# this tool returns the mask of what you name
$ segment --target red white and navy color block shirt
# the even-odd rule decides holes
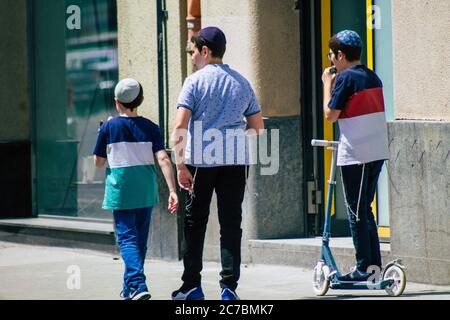
[[[378,76],[364,65],[358,65],[345,70],[338,75],[333,89],[331,101],[328,106],[331,109],[342,110],[338,121],[341,134],[338,154],[337,165],[342,166],[367,163],[379,160],[387,160],[389,156],[387,129],[382,83]]]

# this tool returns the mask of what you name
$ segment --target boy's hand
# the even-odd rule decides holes
[[[190,172],[185,165],[184,167],[178,168],[177,172],[178,180],[180,187],[185,190],[190,191],[193,189],[194,185],[194,181],[192,176]]]
[[[178,210],[178,206],[179,206],[177,193],[175,191],[171,191],[173,192],[170,192],[168,203],[168,209],[170,213],[175,214],[176,214],[177,210]]]
[[[329,71],[334,67],[330,67],[325,69],[323,74],[322,77],[322,81],[324,85],[332,85],[334,82],[336,78],[336,74],[333,74]]]

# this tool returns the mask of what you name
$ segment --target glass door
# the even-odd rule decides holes
[[[362,53],[362,63],[375,71],[383,80],[387,120],[393,120],[392,67],[392,44],[390,0],[321,0],[322,22],[322,62],[325,68],[329,63],[326,55],[328,51],[328,41],[331,35],[345,29],[355,30],[361,37],[365,47]],[[379,235],[382,240],[389,240],[389,205],[388,178],[385,165],[379,179],[376,200],[372,205],[379,227]],[[340,183],[340,170],[337,170],[337,182],[332,214],[333,218],[332,229],[333,235],[342,236],[350,236],[348,225],[347,215],[343,197],[342,187]],[[337,125],[332,125],[323,120],[323,135],[326,140],[337,140],[339,136],[339,130]],[[323,158],[324,170],[324,177],[323,182],[326,195],[330,156],[326,151]]]
[[[384,95],[386,116],[388,121],[394,121],[393,94],[393,64],[392,41],[392,27],[391,0],[375,0],[371,11],[373,15],[373,38],[374,70],[381,79],[383,83],[383,89]],[[385,164],[379,178],[377,194],[378,206],[378,214],[379,236],[382,241],[389,241],[390,235],[389,210],[389,179],[387,169],[387,164]]]
[[[104,189],[104,171],[96,169],[93,163],[92,153],[96,140],[99,123],[115,113],[113,90],[118,77],[117,48],[117,12],[115,0],[36,0],[31,2],[33,14],[34,32],[34,73],[35,81],[34,138],[36,169],[35,191],[38,214],[110,219],[110,213],[101,209]]]

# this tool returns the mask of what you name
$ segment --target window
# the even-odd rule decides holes
[[[105,120],[116,113],[114,103],[114,87],[118,79],[117,38],[117,9],[115,0],[87,0],[53,1],[50,6],[47,0],[36,0],[31,3],[34,20],[34,72],[35,82],[34,131],[33,140],[35,152],[35,205],[39,215],[56,215],[111,219],[111,213],[101,209],[104,191],[104,170],[94,168],[92,153],[95,144],[100,121]],[[80,10],[67,10],[74,7]]]

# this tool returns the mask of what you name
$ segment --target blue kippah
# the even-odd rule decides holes
[[[362,41],[359,35],[354,31],[349,30],[345,30],[340,32],[336,35],[336,36],[339,41],[344,45],[352,47],[362,47]]]
[[[227,42],[224,34],[219,28],[215,27],[207,27],[202,29],[201,29],[198,34],[204,39],[213,45],[218,46],[216,47],[221,47],[225,46]]]

